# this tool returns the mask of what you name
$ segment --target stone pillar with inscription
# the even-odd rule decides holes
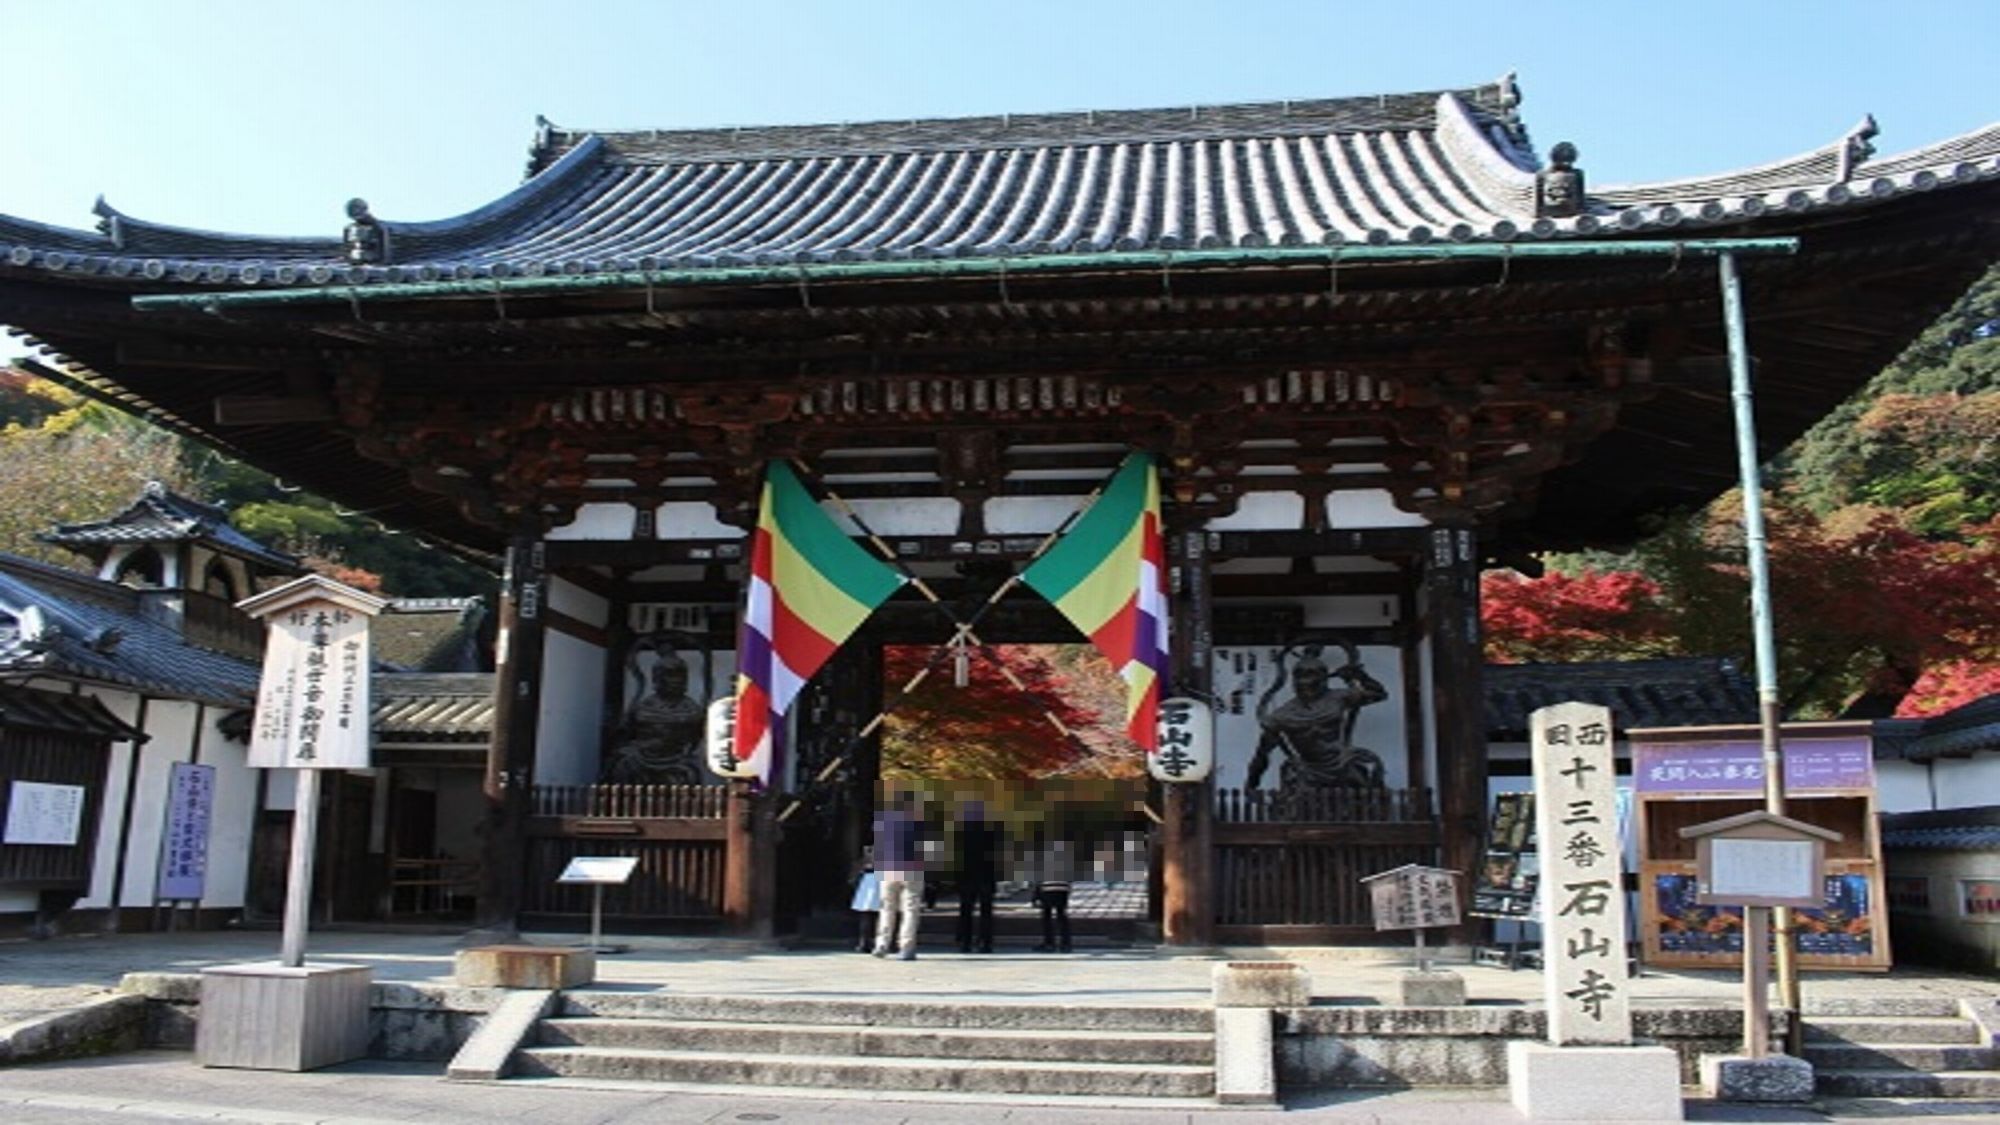
[[[1679,1060],[1672,1048],[1632,1045],[1622,845],[1617,816],[1613,721],[1607,707],[1569,702],[1536,711],[1529,719],[1540,861],[1541,914],[1548,1044],[1516,1041],[1508,1045],[1510,1091],[1516,1108],[1529,1118],[1605,1121],[1678,1120],[1682,1115]]]

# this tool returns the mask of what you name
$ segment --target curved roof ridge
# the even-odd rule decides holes
[[[1435,134],[1440,147],[1487,205],[1499,213],[1532,219],[1536,211],[1536,161],[1530,148],[1516,142],[1501,127],[1481,123],[1458,97],[1448,92],[1437,97]]]
[[[620,130],[565,129],[541,119],[531,152],[530,171],[542,168],[555,155],[593,139],[604,141],[619,160],[639,164],[775,159],[877,153],[1092,144],[1432,128],[1439,97],[1450,95],[1492,122],[1511,120],[1511,82],[1505,80],[1453,90],[1120,110],[1088,110],[794,125]]]
[[[1879,159],[1871,160],[1863,166],[1863,171],[1872,176],[1895,175],[1991,158],[2000,152],[2000,120],[1945,139]]]
[[[1737,169],[1670,180],[1611,185],[1591,190],[1591,199],[1618,206],[1711,199],[1823,186],[1839,181],[1844,161],[1848,169],[1859,168],[1869,150],[1866,139],[1876,132],[1872,118],[1864,117],[1863,121],[1825,145],[1781,159]]]

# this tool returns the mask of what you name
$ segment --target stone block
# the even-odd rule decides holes
[[[1717,1101],[1763,1103],[1803,1103],[1811,1100],[1815,1091],[1814,1066],[1806,1060],[1781,1054],[1755,1059],[1740,1055],[1703,1055],[1700,1062],[1702,1090]]]
[[[460,986],[550,990],[577,987],[593,982],[595,977],[595,952],[579,947],[519,945],[491,945],[462,949],[455,954],[454,983]]]
[[[1292,962],[1264,961],[1260,962],[1222,962],[1215,965],[1212,972],[1213,1000],[1215,1007],[1282,1008],[1305,1007],[1311,1005],[1311,976],[1303,966]]]
[[[291,966],[270,962],[211,967],[202,972],[201,1015],[196,1033],[197,1060],[204,1066],[294,1071],[309,1070],[365,1057],[369,1046],[372,971],[368,966],[319,963]]]
[[[1566,1120],[1600,1122],[1637,1121],[1678,1121],[1683,1119],[1679,1059],[1671,1049],[1660,1046],[1559,1046],[1517,1040],[1508,1044],[1508,1077],[1511,1102],[1522,1115],[1532,1120]]]
[[[1268,1009],[1233,1007],[1215,1011],[1215,1096],[1218,1103],[1229,1105],[1276,1105],[1276,1062],[1273,1039],[1273,1015]]]
[[[1466,1004],[1466,982],[1459,973],[1441,970],[1409,970],[1401,974],[1399,984],[1401,1005],[1405,1007],[1458,1007]]]
[[[447,1079],[460,1081],[490,1081],[505,1077],[516,1051],[528,1041],[536,1026],[554,1007],[556,992],[524,990],[512,993],[481,1022],[478,1028],[452,1058],[447,1069]]]

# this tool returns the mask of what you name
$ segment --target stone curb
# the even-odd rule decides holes
[[[142,1043],[148,1003],[143,996],[126,994],[100,997],[68,1009],[42,1014],[0,1028],[0,1065],[111,1053],[137,1049]]]

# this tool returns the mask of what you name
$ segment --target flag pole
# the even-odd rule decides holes
[[[791,463],[803,480],[814,480],[886,562],[901,572],[920,593],[955,625],[953,637],[935,647],[929,660],[880,711],[814,776],[810,784],[824,783],[847,762],[855,746],[873,734],[932,672],[951,646],[963,639],[970,641],[992,660],[1013,687],[1032,698],[1034,694],[989,649],[974,631],[979,623],[1021,580],[1019,572],[1010,575],[963,623],[950,608],[860,516],[844,498],[826,486],[801,462],[792,458]],[[1038,560],[1102,496],[1107,483],[1099,483],[1061,523],[1044,537],[1027,559],[1028,564]],[[796,796],[777,819],[782,824],[804,805],[803,796]],[[1044,716],[1067,738],[1077,737],[1051,712],[1044,708]]]

